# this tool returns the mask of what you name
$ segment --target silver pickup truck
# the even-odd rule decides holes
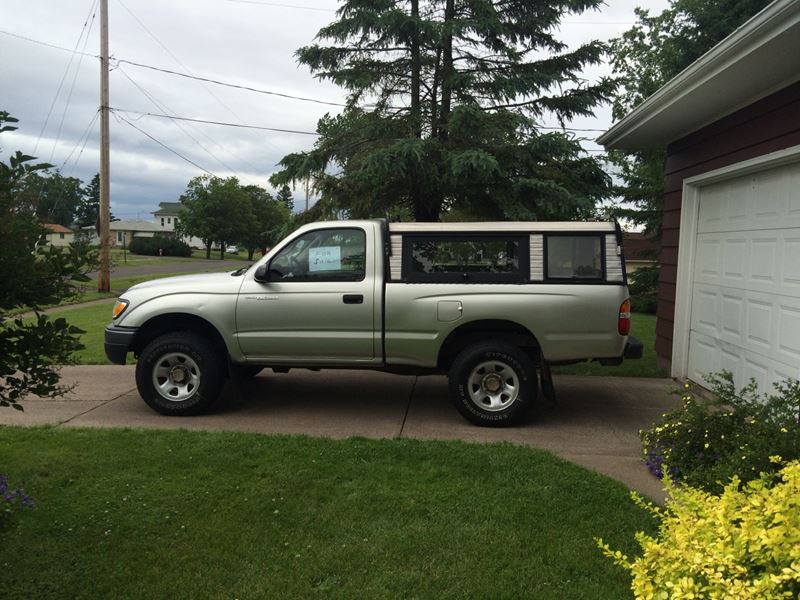
[[[137,357],[136,383],[143,400],[156,411],[167,415],[201,414],[217,398],[226,377],[251,377],[267,366],[280,373],[292,368],[361,368],[408,374],[447,373],[454,406],[469,420],[479,425],[502,426],[519,422],[538,395],[539,379],[545,396],[554,394],[549,366],[593,359],[611,365],[642,356],[642,344],[629,336],[630,312],[620,227],[612,222],[387,223],[383,220],[319,222],[301,227],[251,267],[230,273],[193,275],[149,281],[128,289],[114,307],[113,324],[105,329],[105,351],[112,362],[124,364],[129,351]]]

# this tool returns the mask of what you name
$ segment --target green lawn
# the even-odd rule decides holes
[[[309,598],[321,595],[348,598],[460,598],[615,599],[631,597],[627,575],[602,556],[592,538],[599,536],[627,553],[635,553],[633,534],[638,530],[654,531],[651,518],[632,503],[622,485],[540,451],[511,445],[472,445],[460,442],[349,439],[342,441],[248,434],[16,428],[0,427],[0,466],[14,484],[22,485],[38,506],[0,521],[4,598]]]
[[[621,365],[613,367],[603,366],[596,362],[590,362],[553,368],[553,372],[557,374],[585,375],[594,376],[651,377],[655,378],[669,376],[666,372],[658,367],[655,352],[655,337],[656,319],[655,315],[632,313],[632,329],[631,334],[640,340],[644,345],[644,358],[636,360],[625,360]]]

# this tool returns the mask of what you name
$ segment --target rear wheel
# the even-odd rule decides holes
[[[150,342],[139,355],[136,371],[136,380],[139,393],[148,405],[161,414],[181,416],[201,414],[217,399],[224,381],[223,358],[214,346],[205,338],[190,332],[175,332],[163,335]]]
[[[528,355],[519,348],[502,341],[490,341],[466,347],[455,359],[449,373],[449,384],[451,397],[456,407],[465,418],[478,425],[499,427],[517,424],[524,418],[526,412],[535,401],[538,389],[535,365]]]

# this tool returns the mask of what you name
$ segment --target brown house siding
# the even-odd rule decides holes
[[[679,140],[668,146],[665,170],[665,189],[662,238],[661,271],[656,333],[656,352],[662,364],[671,362],[672,352],[679,231],[683,180],[687,178],[725,166],[800,144],[800,81],[721,119]]]

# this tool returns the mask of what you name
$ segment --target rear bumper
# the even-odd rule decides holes
[[[136,332],[137,334],[138,328],[128,328],[111,325],[105,328],[105,342],[104,346],[106,355],[112,363],[124,365],[126,362],[126,357],[131,348]]]
[[[626,344],[623,356],[626,359],[641,359],[644,354],[644,348],[642,342],[630,335]]]

